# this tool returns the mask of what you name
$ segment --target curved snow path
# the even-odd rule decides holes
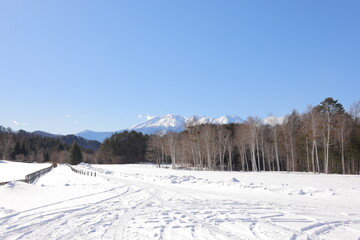
[[[264,239],[358,239],[360,235],[360,215],[359,210],[352,209],[317,199],[308,199],[295,198],[291,201],[276,194],[268,195],[262,193],[246,194],[223,185],[222,190],[213,185],[179,184],[162,184],[120,174],[106,172],[100,169],[93,168],[98,177],[94,178],[73,173],[68,168],[64,166],[47,175],[50,180],[56,179],[67,186],[63,191],[80,191],[75,197],[58,199],[54,201],[21,211],[14,211],[7,209],[6,215],[0,218],[0,239],[102,239],[106,240],[129,239]],[[60,189],[56,182],[51,186],[44,185],[42,189]],[[45,176],[39,183],[39,187],[46,182]]]

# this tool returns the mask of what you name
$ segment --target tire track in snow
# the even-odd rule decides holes
[[[127,186],[123,185],[123,186],[98,193],[96,194],[107,194],[115,190],[119,190],[123,188],[127,189],[119,194],[103,199],[94,203],[89,203],[68,207],[46,211],[30,213],[32,211],[36,211],[40,209],[73,200],[83,198],[94,196],[94,194],[87,195],[51,204],[21,212],[0,219],[0,226],[8,226],[2,230],[1,229],[3,238],[15,235],[21,235],[17,237],[20,239],[34,232],[38,231],[40,227],[47,226],[48,229],[52,229],[56,228],[62,232],[63,228],[68,226],[63,222],[69,222],[74,217],[78,218],[93,214],[99,214],[102,206],[106,205],[109,201],[113,201],[122,196],[127,194],[129,190]],[[40,234],[44,237],[47,233],[42,229]],[[75,231],[69,231],[69,234],[73,234]],[[71,240],[71,237],[67,238]]]
[[[196,236],[196,228],[194,227],[201,228],[207,230],[214,239],[223,239],[224,237],[227,239],[239,239],[239,237],[227,231],[220,228],[214,224],[207,222],[191,213],[182,209],[175,205],[171,204],[167,201],[162,198],[160,193],[164,191],[159,188],[154,186],[155,185],[147,184],[142,182],[134,181],[129,182],[128,180],[118,179],[122,182],[127,182],[132,185],[136,186],[142,189],[153,189],[154,193],[147,199],[136,206],[133,211],[131,211],[123,218],[126,219],[119,224],[122,225],[122,231],[121,229],[122,234],[120,239],[126,239],[125,230],[126,232],[126,226],[129,221],[132,217],[136,216],[136,212],[139,212],[142,206],[153,201],[158,202],[164,206],[168,206],[169,208],[173,209],[172,212],[178,212],[190,217],[193,221],[189,224],[193,226],[194,230],[191,230],[191,235],[194,236],[194,240],[200,238]],[[192,196],[175,191],[173,191],[177,193],[176,194],[185,196],[188,198],[197,199]],[[163,238],[162,237],[163,233],[159,234],[159,239]],[[117,235],[115,233],[114,239],[117,239]],[[221,234],[220,238],[216,237]]]
[[[126,212],[116,224],[113,225],[118,226],[114,234],[113,238],[108,237],[104,237],[101,239],[127,239],[126,232],[129,221],[134,218],[138,216],[138,214],[149,214],[149,210],[144,210],[144,207],[148,207],[146,205],[150,203],[164,203],[160,196],[160,192],[161,190],[151,185],[145,184],[135,181],[130,181],[126,179],[112,178],[113,181],[118,181],[127,183],[129,187],[136,187],[140,189],[143,193],[149,195],[142,200],[135,203],[135,205],[130,208],[128,212]],[[166,230],[170,226],[164,225],[166,226],[161,226],[159,232],[156,236],[160,239],[164,239],[164,234]],[[193,237],[194,235],[194,239],[198,239],[193,230],[192,232]],[[152,211],[154,210],[150,210],[150,212]],[[165,205],[169,206],[168,204]]]
[[[360,220],[349,220],[345,221],[336,221],[324,222],[320,222],[313,224],[312,224],[301,229],[302,230],[302,234],[306,234],[304,235],[311,237],[309,238],[314,240],[321,239],[326,239],[326,235],[333,231],[335,231],[340,228],[345,228],[350,225],[355,224],[360,224]],[[360,239],[360,232],[358,238]]]
[[[141,201],[134,206],[132,206],[130,210],[127,212],[125,214],[121,220],[119,224],[121,227],[120,231],[121,238],[118,238],[118,231],[116,231],[114,236],[114,240],[119,239],[126,239],[126,228],[128,223],[133,216],[135,216],[137,211],[141,211],[139,210],[145,205],[153,200],[157,194],[157,190],[155,189],[151,190],[147,190],[150,196],[145,199],[146,200]]]
[[[106,175],[100,176],[112,181],[114,187],[122,182],[127,189],[127,192],[94,206],[83,204],[69,208],[61,208],[51,211],[32,212],[22,213],[17,213],[1,218],[5,225],[11,222],[11,227],[8,232],[17,228],[22,230],[19,235],[7,235],[12,239],[18,238],[27,239],[74,239],[74,236],[82,237],[86,239],[102,239],[106,240],[117,239],[170,239],[172,234],[177,234],[181,231],[190,239],[285,239],[298,240],[311,239],[318,240],[326,238],[327,234],[352,224],[360,224],[360,221],[328,221],[332,219],[339,219],[339,217],[330,217],[332,213],[318,212],[312,212],[313,208],[307,208],[301,205],[279,204],[272,202],[261,202],[247,198],[237,200],[233,198],[219,197],[209,191],[200,191],[200,198],[194,189],[187,191],[185,185],[173,186],[151,183]],[[304,226],[292,225],[296,221],[303,222]],[[26,220],[33,224],[33,228],[26,226]],[[142,231],[140,235],[133,235],[137,230]],[[87,229],[95,231],[86,235]],[[0,224],[0,233],[4,229]],[[237,225],[241,229],[232,229]],[[154,234],[146,238],[147,234]],[[56,236],[52,231],[58,232]],[[20,223],[15,221],[21,219]]]
[[[239,239],[239,237],[229,232],[222,229],[217,226],[206,221],[196,216],[192,213],[188,211],[184,210],[180,208],[175,205],[170,204],[159,197],[158,199],[163,205],[171,207],[173,209],[178,212],[189,217],[190,217],[196,221],[194,221],[190,222],[195,225],[192,229],[192,236],[194,236],[194,239],[201,239],[197,236],[196,232],[196,228],[195,227],[199,228],[203,228],[207,230],[214,238],[215,239],[219,239],[217,235],[223,235],[220,237],[226,237],[226,239]]]
[[[274,209],[270,208],[266,203],[260,204],[258,203],[254,204],[248,203],[245,210],[240,213],[250,217],[248,221],[253,221],[249,228],[254,239],[273,239],[277,237],[281,239],[322,239],[322,236],[330,231],[334,227],[328,227],[320,231],[318,230],[315,235],[310,233],[309,235],[304,229],[297,230],[291,227],[287,227],[277,223],[277,221],[282,222],[311,222],[317,224],[315,220],[307,217],[294,218],[294,215],[298,215],[291,208],[291,206],[277,206],[281,209],[276,213],[273,213]],[[158,193],[154,200],[160,201],[162,205],[167,206],[173,209],[173,212],[177,211],[194,219],[198,222],[194,224],[196,230],[191,232],[194,239],[197,239],[196,233],[197,233],[196,229],[203,228],[207,229],[215,239],[219,234],[228,239],[239,239],[239,236],[222,229],[221,227],[205,221],[190,212],[183,209],[184,206],[178,206],[170,203],[162,198]],[[266,214],[270,216],[255,217],[250,215],[253,208],[263,210],[262,214]],[[178,191],[174,190],[174,193],[197,200],[191,195],[184,194]],[[338,225],[338,227],[343,227],[347,222],[337,222],[332,224]],[[351,221],[350,223],[359,223],[356,221]],[[141,186],[145,189],[147,184]],[[155,185],[149,185],[153,188]],[[159,238],[162,239],[162,233]],[[215,213],[214,217],[218,216]],[[163,191],[159,189],[158,192]],[[192,207],[196,207],[196,205]]]

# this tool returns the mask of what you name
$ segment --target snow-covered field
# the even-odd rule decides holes
[[[81,164],[77,169],[87,169],[97,173],[97,178],[74,173],[66,165],[61,165],[43,177],[34,185],[18,182],[13,182],[0,187],[0,239],[178,239],[347,239],[360,239],[360,176],[323,175],[307,173],[281,173],[271,172],[255,173],[233,172],[206,172],[160,169],[152,165],[91,165]],[[12,171],[14,175],[18,169],[15,165]]]
[[[52,165],[48,163],[27,163],[15,162],[0,160],[0,182],[4,182],[22,179],[25,179],[25,175],[32,173],[44,168],[49,167]]]

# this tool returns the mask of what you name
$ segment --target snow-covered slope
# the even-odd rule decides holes
[[[198,125],[205,124],[224,124],[237,123],[241,123],[245,121],[241,118],[237,116],[235,116],[225,115],[218,118],[213,118],[207,117],[201,116],[203,117],[194,116],[187,118],[186,117],[185,124],[188,126]]]
[[[167,115],[160,117],[155,117],[151,119],[133,126],[128,129],[128,130],[132,130],[146,134],[151,134],[159,132],[170,132],[168,131],[176,132],[180,132],[184,130],[185,128],[185,124],[186,118],[179,115],[177,115],[167,114]]]
[[[222,124],[239,123],[243,122],[245,121],[241,118],[237,116],[233,116],[225,115],[224,116],[214,119],[213,122],[215,124]]]
[[[266,124],[273,126],[276,125],[280,125],[284,122],[285,118],[286,117],[277,117],[271,116],[263,119],[263,123]]]
[[[185,117],[178,115],[169,114],[159,117],[155,117],[141,123],[135,125],[127,129],[124,129],[129,131],[133,130],[145,134],[164,133],[172,131],[173,132],[180,132],[184,130],[186,126],[191,126],[210,123],[215,124],[219,124],[240,123],[245,121],[237,116],[233,116],[225,115],[221,117],[217,118],[203,117],[205,116],[199,117],[200,116]],[[121,132],[125,130],[116,131],[112,132],[96,132],[88,130],[75,134],[89,140],[96,140],[102,142],[106,138],[117,132]]]
[[[4,182],[16,180],[25,179],[25,175],[26,175],[51,166],[51,164],[47,163],[28,163],[16,162],[12,161],[0,160],[0,182]]]

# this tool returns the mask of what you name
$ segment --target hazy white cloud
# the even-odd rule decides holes
[[[12,123],[17,126],[27,126],[27,123],[21,123],[15,120],[13,120]]]
[[[143,117],[142,116],[141,114],[137,114],[137,116],[139,119]]]
[[[156,117],[154,116],[148,115],[146,116],[147,120],[150,120]]]
[[[72,118],[71,115],[67,114],[65,114],[65,117],[69,119],[69,120],[73,122],[73,124],[78,124],[78,121]]]

